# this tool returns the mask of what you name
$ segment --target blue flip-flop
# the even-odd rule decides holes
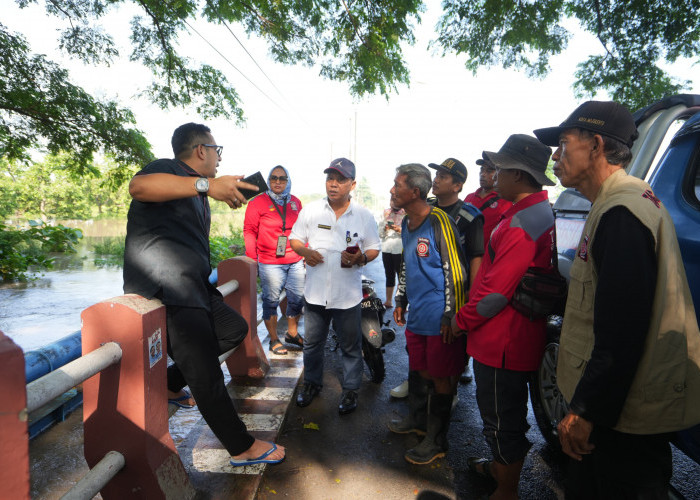
[[[277,450],[276,444],[271,443],[272,447],[266,452],[256,458],[251,459],[239,460],[231,459],[230,464],[235,467],[242,466],[258,464],[275,464],[279,463],[283,461],[285,457],[283,457],[280,459],[267,459],[268,456],[273,453]]]
[[[168,403],[175,405],[181,408],[188,409],[194,408],[195,405],[191,405],[186,403],[182,403],[182,401],[185,401],[191,398],[191,394],[185,390],[184,395],[177,398],[168,399]]]

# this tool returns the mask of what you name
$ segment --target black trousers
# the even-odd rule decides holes
[[[565,484],[566,498],[581,500],[596,499],[645,500],[668,499],[668,486],[672,473],[672,457],[669,442],[672,434],[636,435],[623,433],[595,425],[589,440],[595,447],[591,454],[583,456],[583,461],[568,460]]]
[[[476,397],[483,424],[483,433],[490,448],[494,459],[501,464],[508,465],[525,458],[531,446],[526,434],[529,428],[527,421],[528,383],[532,380],[533,373],[491,367],[481,363],[474,359],[473,363],[474,377],[476,385]]]
[[[386,287],[394,287],[396,283],[396,276],[401,272],[402,254],[394,254],[382,252],[382,260],[384,265],[386,282]],[[392,298],[387,297],[387,301]]]
[[[167,345],[168,353],[174,362],[167,370],[168,390],[177,392],[187,385],[197,403],[200,412],[211,429],[231,455],[238,455],[252,446],[254,439],[247,431],[245,424],[240,420],[225,386],[223,373],[218,360],[219,355],[240,344],[248,333],[248,325],[242,316],[224,303],[220,295],[214,293],[210,295],[211,310],[174,306],[166,306],[167,325]]]

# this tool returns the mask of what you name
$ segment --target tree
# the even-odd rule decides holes
[[[284,63],[319,64],[322,76],[348,83],[354,96],[378,92],[386,94],[402,83],[408,83],[408,72],[402,57],[401,42],[414,43],[411,23],[422,9],[420,0],[387,0],[380,2],[360,2],[321,0],[250,1],[230,0],[136,0],[142,14],[131,19],[131,60],[139,62],[152,71],[153,80],[143,91],[159,107],[194,107],[202,117],[227,117],[242,122],[243,114],[237,94],[220,71],[206,64],[198,65],[177,53],[178,36],[192,29],[189,20],[203,18],[214,24],[238,23],[246,27],[246,31],[268,40],[272,57]],[[82,171],[89,167],[93,153],[101,149],[114,156],[119,164],[142,164],[151,159],[150,147],[140,131],[134,128],[134,118],[130,111],[118,107],[114,102],[100,102],[69,82],[67,72],[42,56],[31,55],[24,39],[0,25],[0,157],[26,160],[31,149],[43,145],[53,154],[62,150],[76,152],[76,168]],[[59,37],[59,47],[69,55],[91,65],[108,64],[120,55],[113,38],[101,25],[108,17],[109,11],[125,4],[125,0],[44,0],[46,14],[70,21]],[[15,0],[21,8],[41,0]]]
[[[439,24],[437,43],[445,52],[453,51],[467,56],[466,67],[475,73],[480,66],[501,65],[525,70],[529,76],[540,77],[548,73],[550,56],[562,53],[572,34],[562,25],[567,18],[577,19],[584,30],[594,34],[600,43],[601,54],[593,54],[578,65],[574,87],[577,98],[592,97],[605,90],[611,98],[625,104],[634,111],[658,99],[689,87],[690,82],[677,80],[659,66],[662,61],[674,62],[683,57],[694,57],[700,49],[700,6],[697,1],[674,0],[664,1],[634,0],[623,2],[611,0],[458,0],[444,3],[445,10]]]
[[[410,81],[401,46],[415,43],[413,29],[425,8],[421,0],[134,0],[141,13],[132,19],[130,60],[142,63],[154,76],[142,92],[161,108],[192,107],[204,118],[223,117],[245,120],[237,93],[219,70],[187,59],[177,51],[179,35],[195,31],[189,21],[200,18],[218,25],[240,24],[251,34],[267,40],[271,56],[281,63],[318,65],[321,76],[347,83],[353,96],[376,93],[387,95]],[[700,18],[697,0],[632,0],[625,2],[605,0],[445,0],[434,46],[444,51],[467,55],[466,68],[474,72],[483,66],[499,65],[521,69],[534,78],[548,73],[550,58],[564,50],[572,34],[563,25],[572,18],[600,41],[600,53],[591,55],[577,67],[575,89],[578,97],[593,96],[602,91],[633,109],[688,87],[689,83],[670,76],[659,64],[697,55],[700,48]],[[75,153],[75,170],[88,170],[95,151],[104,151],[120,165],[143,164],[151,159],[150,146],[136,127],[132,113],[113,102],[98,100],[68,81],[67,71],[42,56],[31,54],[23,38],[0,26],[0,158],[28,160],[30,150],[42,147],[55,154],[62,150]],[[111,34],[102,25],[112,11],[128,3],[124,0],[15,0],[19,6],[42,2],[48,15],[68,21],[57,43],[68,55],[92,65],[108,64],[121,55]]]
[[[140,131],[133,127],[135,120],[131,111],[121,108],[114,102],[101,102],[93,98],[81,88],[69,83],[67,71],[40,55],[31,55],[25,41],[20,36],[10,33],[0,24],[0,125],[0,156],[10,160],[28,161],[31,150],[42,147],[55,154],[61,151],[73,152],[74,167],[79,174],[89,170],[94,152],[101,150],[110,155],[121,165],[150,161],[153,157],[150,151],[150,146]]]
[[[85,219],[107,215],[114,216],[124,215],[128,208],[130,199],[126,185],[116,187],[112,174],[116,170],[123,174],[123,168],[110,161],[91,166],[91,170],[82,175],[76,174],[75,161],[71,155],[64,153],[57,155],[47,155],[43,161],[25,165],[20,162],[0,160],[0,218],[13,218],[38,219],[46,221],[50,219]],[[132,176],[135,171],[129,168],[127,172]]]

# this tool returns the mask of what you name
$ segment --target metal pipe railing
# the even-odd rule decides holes
[[[108,342],[101,347],[82,357],[69,363],[54,371],[34,381],[27,385],[27,411],[31,412],[39,408],[107,367],[117,363],[121,360],[122,354],[121,347],[115,342]]]
[[[116,451],[109,451],[101,461],[97,464],[72,488],[61,497],[61,500],[89,500],[95,497],[120,470],[124,468],[125,464],[125,457],[120,453]]]
[[[217,290],[225,297],[238,290],[239,286],[239,282],[236,280],[232,280],[217,287]]]

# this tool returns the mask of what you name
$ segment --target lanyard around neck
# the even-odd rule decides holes
[[[282,229],[282,233],[284,234],[286,230],[286,208],[287,203],[286,199],[283,205],[283,211],[280,210],[276,202],[273,200],[269,194],[268,195],[274,206],[281,218],[283,227]]]

